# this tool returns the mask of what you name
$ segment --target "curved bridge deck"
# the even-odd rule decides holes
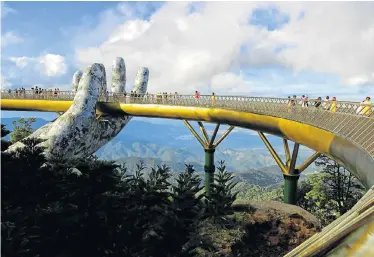
[[[147,94],[143,96],[131,97],[120,94],[109,94],[101,96],[97,105],[98,110],[104,114],[117,115],[131,114],[135,116],[158,117],[180,119],[191,119],[218,122],[215,117],[220,116],[219,122],[225,124],[244,127],[284,137],[312,148],[318,151],[322,149],[322,141],[332,141],[329,149],[321,152],[331,156],[352,171],[369,187],[374,184],[374,106],[364,106],[356,102],[336,102],[336,112],[325,110],[322,103],[319,108],[314,107],[315,100],[308,100],[309,107],[300,107],[301,98],[296,100],[296,106],[287,106],[289,99],[277,98],[231,96],[216,96],[213,103],[211,96],[201,96],[198,100],[192,95],[155,95]],[[61,91],[56,94],[52,92],[43,92],[43,94],[36,94],[32,91],[26,91],[21,93],[3,93],[1,106],[3,110],[65,111],[71,106],[75,93],[70,91]],[[307,133],[309,127],[314,127],[329,133],[312,135],[309,139],[309,144],[305,144],[297,133]],[[287,126],[293,126],[293,133],[284,133]],[[361,114],[356,114],[365,107],[367,113]],[[255,114],[249,117],[242,113]],[[289,123],[281,121],[294,121],[294,123]],[[298,126],[298,124],[310,125],[308,126]],[[279,119],[270,119],[266,117],[273,117]],[[247,122],[250,118],[252,122]]]

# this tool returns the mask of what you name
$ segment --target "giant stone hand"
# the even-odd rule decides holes
[[[83,73],[79,71],[74,74],[72,84],[73,89],[76,93],[71,107],[62,115],[52,122],[35,131],[29,138],[33,137],[46,140],[40,144],[45,147],[45,154],[48,159],[57,156],[66,160],[72,160],[84,158],[94,153],[118,134],[122,129],[130,120],[131,116],[118,117],[104,116],[98,120],[96,116],[96,103],[99,99],[100,95],[105,94],[107,89],[105,67],[101,64],[96,63],[92,65]],[[126,80],[126,71],[124,59],[119,57],[113,62],[112,73],[112,83],[111,88],[112,92],[118,93],[125,92]],[[137,73],[133,91],[138,94],[146,94],[149,72],[147,68],[140,68]],[[9,147],[8,151],[13,151],[19,147],[24,146],[22,142],[18,142]]]

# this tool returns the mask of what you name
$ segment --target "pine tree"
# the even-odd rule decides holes
[[[237,183],[233,182],[234,176],[233,174],[226,171],[226,167],[224,161],[220,161],[218,168],[217,166],[218,171],[215,175],[214,180],[215,178],[215,182],[211,188],[211,196],[205,196],[206,200],[206,216],[221,216],[232,212],[231,207],[232,203],[235,201],[237,193],[239,192],[233,193],[232,189],[234,188]]]
[[[202,190],[201,183],[201,178],[196,174],[192,165],[186,165],[186,170],[182,173],[178,174],[175,185],[171,186],[171,198],[167,213],[168,213],[164,228],[165,229],[164,236],[164,244],[163,248],[168,248],[168,251],[174,256],[182,251],[182,246],[188,241],[190,233],[195,230],[197,223],[201,219],[203,212],[203,206],[201,202],[203,195],[197,196],[198,192]],[[174,242],[171,246],[170,242]]]
[[[13,121],[13,131],[10,135],[10,140],[13,144],[27,137],[33,133],[32,125],[36,120],[35,118],[31,118],[25,119],[26,118],[21,118],[17,121]]]

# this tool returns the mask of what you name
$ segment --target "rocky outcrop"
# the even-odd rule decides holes
[[[88,156],[94,153],[118,134],[130,120],[132,116],[116,117],[106,116],[105,119],[96,119],[96,104],[102,94],[105,94],[107,90],[107,84],[105,68],[102,64],[95,63],[86,69],[84,73],[76,72],[73,77],[72,84],[73,90],[77,90],[72,106],[62,115],[53,122],[49,123],[37,130],[29,137],[38,138],[45,141],[40,144],[45,147],[45,153],[47,158],[58,157],[68,160],[80,159]],[[112,91],[119,93],[125,91],[126,79],[126,70],[123,58],[117,58],[113,64],[112,73]],[[136,76],[134,90],[138,94],[146,94],[149,72],[147,68],[140,68]],[[13,151],[20,147],[24,146],[22,142],[19,142],[9,147],[8,151]]]
[[[271,201],[238,201],[233,204],[233,214],[222,217],[206,219],[199,224],[199,229],[191,236],[191,240],[185,245],[185,249],[194,249],[195,256],[214,257],[212,256],[231,257],[238,256],[275,257],[282,256],[300,244],[321,229],[320,223],[314,216],[297,206],[290,205],[279,202]]]

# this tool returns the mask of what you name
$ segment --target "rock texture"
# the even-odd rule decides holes
[[[29,138],[34,137],[46,140],[40,144],[46,148],[45,153],[47,158],[55,157],[59,157],[66,160],[72,160],[84,158],[94,153],[118,134],[130,120],[132,116],[118,117],[105,116],[101,119],[96,119],[96,103],[101,95],[106,93],[107,88],[105,67],[101,64],[95,63],[85,70],[81,77],[79,71],[74,74],[72,86],[77,90],[72,106],[62,115],[53,122],[46,125],[35,131]],[[126,70],[123,58],[117,58],[114,63],[112,68],[113,78],[112,87],[117,93],[125,91],[126,77]],[[134,88],[136,88],[138,93],[142,94],[146,93],[149,72],[147,68],[141,68],[136,77]],[[8,151],[13,151],[19,147],[23,147],[22,142],[19,142],[9,147]]]
[[[238,201],[233,204],[233,214],[218,218],[209,218],[203,221],[199,225],[199,229],[191,236],[191,240],[183,247],[188,251],[193,248],[196,256],[213,257],[217,256],[224,257],[244,256],[249,257],[276,257],[284,255],[314,234],[321,230],[320,222],[314,216],[297,206],[290,205],[279,202],[271,201]]]
[[[138,94],[143,94],[147,91],[147,87],[148,83],[149,72],[148,68],[142,67],[138,70],[135,80],[135,82],[133,91]]]
[[[72,81],[72,89],[75,93],[78,89],[79,81],[80,81],[83,74],[81,71],[78,71],[74,73]]]
[[[117,57],[113,64],[112,69],[112,82],[111,91],[115,93],[118,93],[125,92],[126,80],[126,69],[124,60],[120,57]]]

